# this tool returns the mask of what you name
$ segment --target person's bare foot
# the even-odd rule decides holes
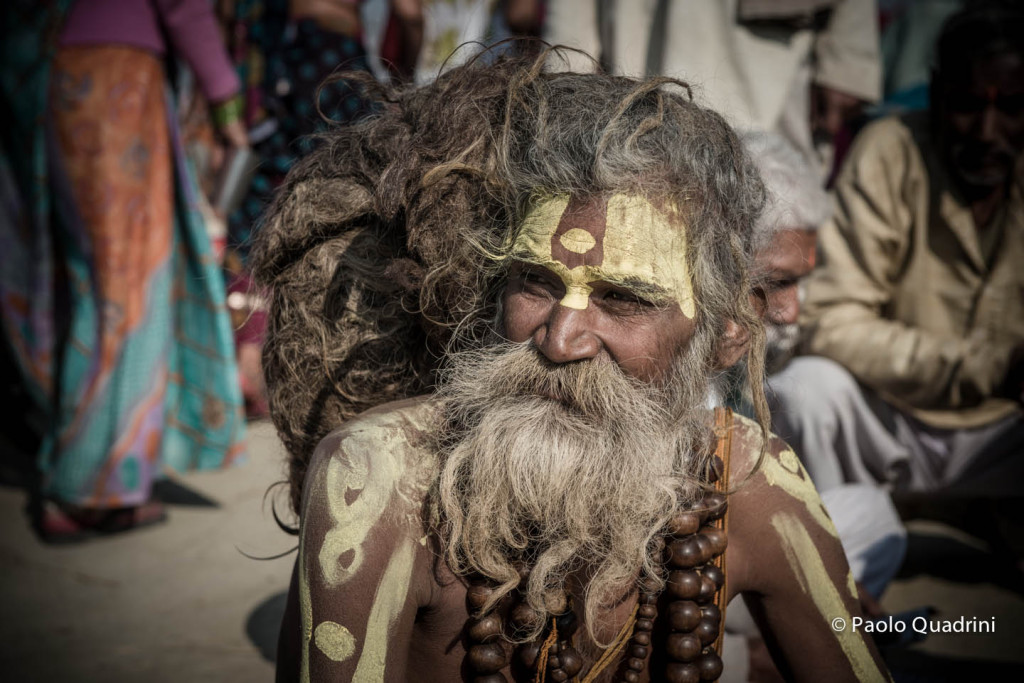
[[[161,501],[151,500],[136,506],[107,509],[86,508],[62,504],[52,500],[43,500],[36,524],[37,531],[44,541],[55,544],[80,542],[96,536],[114,534],[157,524],[166,520],[166,509]]]

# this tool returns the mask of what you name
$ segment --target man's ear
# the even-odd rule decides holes
[[[724,369],[735,365],[742,357],[746,353],[749,341],[749,333],[733,320],[728,320],[725,324],[724,332],[718,344],[716,358],[717,369]]]

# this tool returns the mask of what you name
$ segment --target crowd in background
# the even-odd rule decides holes
[[[245,419],[268,414],[259,365],[266,303],[247,275],[248,247],[266,206],[292,166],[316,144],[315,132],[369,115],[378,104],[337,74],[359,70],[392,85],[429,82],[448,66],[509,51],[539,51],[546,42],[578,48],[564,57],[570,68],[675,78],[741,130],[773,197],[758,229],[757,292],[769,336],[769,385],[778,432],[794,445],[836,523],[869,612],[902,561],[905,533],[891,493],[947,491],[966,481],[968,496],[1019,498],[1024,352],[1024,207],[1021,196],[1024,59],[1021,10],[1012,3],[975,3],[959,0],[112,0],[32,2],[13,0],[2,9],[3,145],[0,160],[0,278],[5,392],[21,399],[9,436],[30,458],[38,495],[34,521],[42,537],[59,542],[150,524],[166,514],[151,489],[162,468],[221,467],[243,451]],[[723,383],[723,399],[744,410],[744,389]],[[1018,564],[1020,537],[1001,535]]]

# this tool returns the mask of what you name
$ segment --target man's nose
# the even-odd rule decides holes
[[[534,341],[539,351],[550,361],[556,363],[564,363],[593,358],[598,355],[602,347],[600,340],[589,325],[590,311],[586,309],[581,310],[555,304],[546,323],[538,328],[534,335]]]
[[[777,324],[793,324],[798,321],[800,305],[797,286],[793,286],[780,293],[776,298],[775,305],[770,312],[770,319]]]
[[[977,128],[978,140],[985,142],[995,142],[998,132],[998,122],[999,112],[994,103],[988,103],[980,113]]]

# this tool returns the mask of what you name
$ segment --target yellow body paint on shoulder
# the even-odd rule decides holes
[[[319,563],[326,583],[331,586],[343,583],[359,569],[363,560],[363,545],[369,532],[387,510],[397,493],[398,514],[403,514],[413,525],[418,519],[420,498],[428,485],[430,462],[411,445],[405,431],[407,419],[415,429],[421,426],[415,421],[417,410],[383,414],[367,418],[341,439],[338,448],[344,451],[344,457],[335,457],[328,463],[324,490],[333,525],[325,535],[319,556]]]
[[[390,631],[404,608],[411,580],[415,555],[413,539],[404,538],[391,558],[378,586],[369,618],[364,643],[357,667],[352,679],[352,683],[379,683],[384,680],[387,656],[387,645],[390,639]]]
[[[559,232],[571,203],[568,196],[557,196],[537,202],[524,219],[513,251],[529,254],[531,260],[557,274],[567,291],[560,302],[565,307],[582,310],[588,306],[593,283],[600,281],[616,282],[637,281],[662,289],[677,303],[688,318],[695,317],[695,303],[692,283],[688,269],[686,229],[678,210],[657,208],[642,196],[617,194],[608,199],[604,215],[593,214],[594,225],[586,224]]]
[[[771,521],[782,542],[787,560],[803,591],[811,597],[822,618],[821,629],[834,634],[858,681],[891,681],[877,666],[861,635],[848,628],[837,632],[831,626],[832,620],[838,617],[844,618],[847,624],[851,623],[851,618],[837,587],[829,575],[815,545],[808,532],[798,517],[790,513],[775,513]]]
[[[792,497],[802,502],[818,524],[832,536],[838,538],[838,534],[821,501],[820,496],[796,455],[791,449],[786,449],[779,454],[778,458],[767,455],[762,462],[761,471],[769,485],[779,487]]]

